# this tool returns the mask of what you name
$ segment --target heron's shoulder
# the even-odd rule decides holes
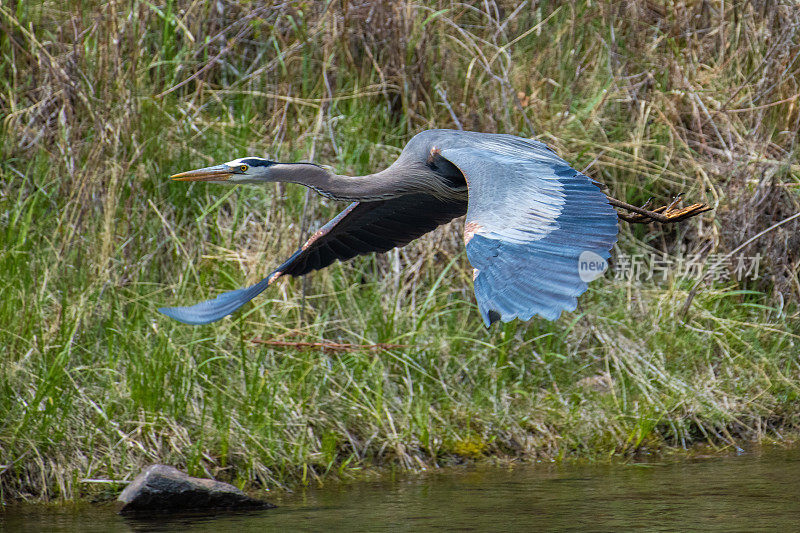
[[[406,150],[430,150],[434,148],[442,149],[461,148],[479,149],[493,151],[521,150],[527,152],[538,152],[543,155],[555,153],[548,146],[539,141],[508,134],[501,134],[459,130],[443,129],[432,129],[422,131],[414,136],[406,146]]]

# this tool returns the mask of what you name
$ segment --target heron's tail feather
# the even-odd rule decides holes
[[[192,306],[184,307],[164,307],[157,310],[163,314],[186,324],[195,325],[207,324],[219,320],[235,311],[254,298],[267,288],[276,276],[272,275],[249,287],[224,293],[211,300],[205,301]]]

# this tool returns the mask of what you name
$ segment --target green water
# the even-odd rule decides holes
[[[0,528],[9,531],[212,531],[216,533],[228,531],[494,531],[571,530],[611,531],[628,530],[655,531],[789,531],[800,530],[800,450],[734,457],[696,460],[684,463],[601,466],[560,466],[541,464],[510,469],[478,468],[404,476],[400,479],[338,485],[333,488],[306,490],[274,499],[278,509],[241,514],[136,520],[120,518],[108,506],[59,510],[14,506],[0,514]]]

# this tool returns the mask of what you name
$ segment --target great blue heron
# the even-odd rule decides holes
[[[393,164],[379,173],[355,177],[337,175],[312,163],[280,163],[257,157],[240,158],[221,165],[175,174],[173,180],[224,183],[254,183],[289,182],[304,185],[327,197],[353,203],[317,231],[293,255],[266,278],[247,288],[231,291],[193,306],[161,308],[159,312],[187,324],[207,324],[229,315],[262,292],[280,276],[299,276],[360,254],[385,251],[402,246],[454,218],[466,214],[464,233],[467,257],[473,267],[474,290],[480,311],[487,326],[498,320],[531,319],[535,314],[554,321],[564,310],[571,311],[577,307],[577,297],[587,289],[585,278],[578,272],[582,253],[605,262],[617,238],[617,214],[611,204],[636,212],[624,220],[669,222],[683,219],[708,209],[700,204],[674,211],[671,206],[651,212],[607,197],[593,180],[572,168],[542,142],[509,135],[437,129],[424,131],[413,137]]]

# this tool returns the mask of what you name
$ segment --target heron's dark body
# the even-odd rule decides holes
[[[330,173],[314,165],[274,164],[274,181],[298,182],[332,198],[356,201],[318,231],[302,247],[265,279],[251,287],[227,293],[192,307],[160,309],[164,313],[186,323],[206,324],[233,312],[283,275],[299,276],[360,254],[385,251],[404,245],[452,219],[466,214],[465,237],[468,258],[475,269],[475,294],[485,323],[516,318],[528,320],[536,314],[553,321],[564,310],[575,310],[577,298],[588,286],[579,276],[579,256],[588,251],[606,260],[617,236],[617,216],[606,197],[590,179],[575,170],[542,143],[509,135],[430,129],[412,138],[392,166],[375,174],[351,178]]]

